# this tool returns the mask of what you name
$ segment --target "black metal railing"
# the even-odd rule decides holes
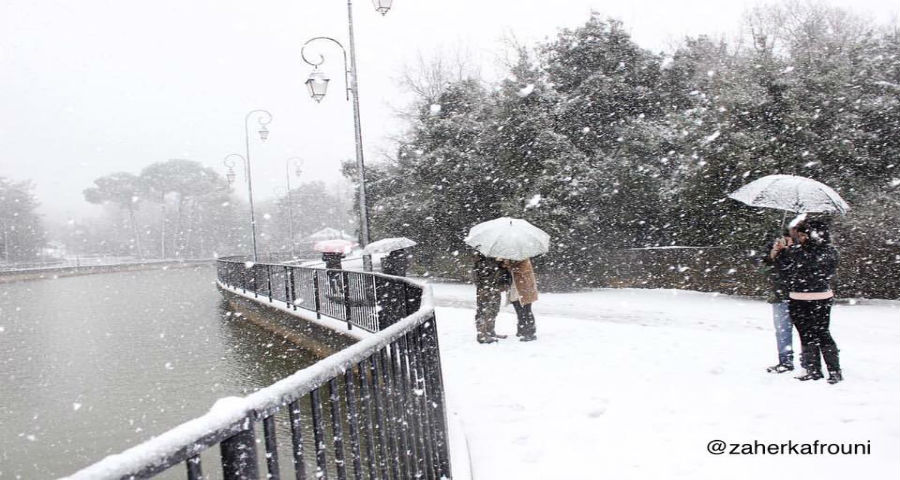
[[[422,292],[422,287],[401,278],[364,272],[311,268],[280,264],[250,262],[241,258],[231,257],[217,260],[219,282],[271,302],[280,301],[295,310],[300,308],[314,312],[319,318],[323,315],[347,322],[348,328],[355,326],[370,332],[376,332],[418,310]]]
[[[274,264],[251,264],[231,258],[218,261],[219,284],[229,290],[255,295],[261,303],[278,300],[325,315],[330,312],[360,328],[372,329],[375,334],[247,397],[221,400],[208,413],[118,455],[113,455],[72,475],[71,479],[149,478],[183,464],[188,480],[213,478],[236,479],[279,478],[314,479],[439,479],[451,477],[447,424],[436,322],[429,288],[404,279],[368,273],[308,269]]]

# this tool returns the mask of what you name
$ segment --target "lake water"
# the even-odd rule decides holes
[[[215,269],[209,265],[188,268],[105,274],[0,284],[0,480],[50,478],[69,474],[112,453],[116,453],[206,412],[216,399],[226,396],[246,395],[315,362],[317,358],[279,337],[229,314],[227,305],[215,287]],[[183,467],[176,471],[183,478]]]

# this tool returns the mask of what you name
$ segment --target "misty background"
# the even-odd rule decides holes
[[[346,42],[346,2],[163,2],[61,1],[37,3],[14,0],[0,6],[0,133],[4,259],[18,262],[74,253],[144,258],[195,258],[249,250],[245,177],[239,165],[232,185],[226,181],[225,155],[244,152],[244,114],[260,107],[273,113],[268,141],[261,142],[250,123],[250,148],[261,249],[265,252],[285,251],[288,246],[285,175],[290,175],[296,241],[326,226],[355,234],[357,222],[354,195],[353,152],[351,105],[344,99],[340,51],[325,49],[323,68],[332,78],[328,96],[318,105],[310,99],[303,84],[312,68],[300,60],[299,47],[309,38],[325,34]],[[468,84],[469,100],[491,108],[506,95],[512,98],[541,98],[557,58],[542,56],[566,29],[589,34],[590,22],[614,18],[633,59],[667,65],[680,55],[698,54],[680,86],[686,98],[703,86],[704,109],[722,108],[720,97],[742,92],[703,82],[705,72],[735,71],[734,85],[752,83],[754,40],[752,13],[787,5],[785,13],[833,8],[851,15],[826,26],[808,55],[839,37],[850,45],[868,35],[895,36],[900,8],[895,1],[773,2],[632,2],[627,5],[573,0],[559,2],[462,0],[454,2],[397,2],[386,17],[376,13],[369,2],[357,1],[354,8],[365,154],[373,189],[370,205],[375,235],[420,234],[429,246],[421,253],[425,263],[447,275],[463,267],[456,263],[458,237],[479,215],[518,214],[550,225],[555,237],[576,231],[584,244],[570,250],[705,244],[706,233],[691,236],[657,221],[649,232],[633,225],[667,216],[665,211],[600,212],[578,204],[580,213],[617,219],[598,233],[569,228],[586,222],[571,214],[562,222],[546,209],[532,208],[551,197],[539,188],[511,189],[503,199],[479,197],[481,208],[474,217],[451,197],[430,208],[458,213],[434,227],[435,216],[416,211],[415,193],[448,181],[434,163],[434,153],[449,146],[462,155],[452,173],[471,188],[473,172],[480,175],[478,158],[501,158],[516,139],[495,139],[495,143],[446,144],[446,132],[428,130],[434,117],[445,118],[453,99],[440,96]],[[796,38],[785,37],[770,51],[772,72],[794,67],[799,59]],[[610,171],[590,158],[623,155],[599,145],[576,145],[594,171]],[[514,117],[487,108],[467,110],[488,130]],[[757,217],[733,243],[743,249],[772,227]],[[724,171],[717,188],[734,187],[769,170]],[[413,175],[415,165],[396,170],[404,151],[422,152],[427,175]],[[677,150],[688,157],[695,146],[720,145],[705,127],[691,130],[693,146]],[[721,191],[686,191],[700,215]],[[617,92],[609,93],[622,119],[642,115]],[[561,252],[546,261],[572,272],[582,259]],[[767,167],[804,175],[800,159],[775,162]],[[724,119],[710,117],[668,122],[673,129]],[[632,143],[634,158],[655,159],[656,149]],[[897,67],[883,59],[866,66],[865,75]],[[893,178],[889,172],[868,182],[890,190]],[[661,85],[630,77],[630,87],[661,89]],[[547,170],[533,170],[518,182],[523,185],[541,178]],[[807,66],[806,72],[827,75],[834,65]],[[299,176],[285,162],[296,156],[304,160]],[[540,111],[525,111],[524,124],[540,121]],[[637,182],[635,191],[650,192],[660,185]],[[655,171],[655,178],[684,179],[669,171]],[[833,184],[848,172],[836,171],[825,182]],[[800,102],[790,107],[801,113],[814,108]],[[882,95],[887,102],[897,94],[887,86]],[[846,99],[840,88],[822,94]],[[556,68],[579,68],[563,59]],[[840,68],[863,68],[852,59]],[[534,128],[559,129],[552,121]],[[516,94],[531,85],[537,93]],[[619,185],[614,173],[606,185]],[[620,52],[597,50],[614,58]],[[641,196],[646,205],[659,200]],[[561,156],[553,149],[544,158]],[[628,199],[621,205],[641,207]],[[723,217],[716,211],[707,221]],[[592,122],[603,122],[594,111]]]

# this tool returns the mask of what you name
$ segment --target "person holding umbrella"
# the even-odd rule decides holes
[[[405,237],[393,237],[382,239],[368,244],[364,249],[364,253],[370,255],[381,253],[388,253],[381,258],[381,264],[382,272],[389,275],[401,276],[405,276],[410,265],[412,257],[411,251],[411,247],[415,246],[417,242]]]
[[[778,356],[778,364],[767,368],[768,373],[784,373],[794,370],[793,361],[794,357],[792,341],[793,327],[789,313],[789,272],[791,263],[788,248],[793,245],[792,234],[797,232],[793,229],[783,231],[781,236],[769,242],[764,251],[763,261],[770,285],[770,292],[768,301],[772,306],[773,318]]]
[[[802,348],[801,355],[801,363],[807,372],[797,378],[802,381],[817,380],[823,378],[820,355],[824,360],[829,373],[828,383],[834,384],[843,380],[839,359],[839,351],[835,342],[830,333],[830,314],[834,296],[830,283],[835,276],[839,258],[837,250],[832,246],[829,232],[826,223],[817,220],[801,221],[796,227],[798,244],[790,249],[791,256],[789,306],[790,316],[800,335]]]
[[[533,268],[529,259],[545,253],[549,250],[550,235],[524,220],[506,217],[502,217],[478,224],[471,228],[465,242],[477,250],[475,270],[478,307],[476,311],[476,324],[479,329],[478,341],[500,338],[493,330],[493,320],[496,316],[495,307],[499,311],[500,291],[509,288],[508,298],[516,309],[518,320],[518,334],[523,341],[536,340],[534,318],[531,312],[531,303],[537,300],[537,289]],[[504,276],[498,269],[511,274],[512,278],[508,282],[502,280]],[[493,343],[488,340],[482,343]],[[496,260],[503,259],[502,263]]]

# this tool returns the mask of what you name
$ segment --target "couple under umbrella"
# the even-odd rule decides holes
[[[507,217],[502,217],[478,224],[471,228],[465,242],[476,250],[474,277],[476,288],[476,338],[479,343],[494,343],[506,337],[495,332],[495,321],[501,305],[501,292],[507,292],[507,300],[514,306],[517,316],[517,335],[521,341],[536,341],[535,321],[531,306],[538,298],[536,280],[530,258],[547,252],[549,248],[549,235],[526,221]]]
[[[766,370],[773,374],[793,371],[792,325],[798,330],[802,346],[801,363],[806,372],[796,378],[803,381],[824,379],[820,363],[823,358],[829,373],[828,383],[837,383],[843,380],[838,348],[830,332],[831,310],[834,300],[832,286],[839,260],[839,254],[832,244],[827,224],[820,220],[806,218],[806,214],[815,213],[830,215],[846,213],[850,207],[833,189],[817,181],[804,177],[789,175],[769,175],[753,181],[728,196],[751,206],[783,210],[782,227],[788,211],[801,214],[790,225],[790,229],[779,234],[765,249],[763,260],[766,265],[772,285],[771,303],[773,307],[773,317],[779,362]]]

